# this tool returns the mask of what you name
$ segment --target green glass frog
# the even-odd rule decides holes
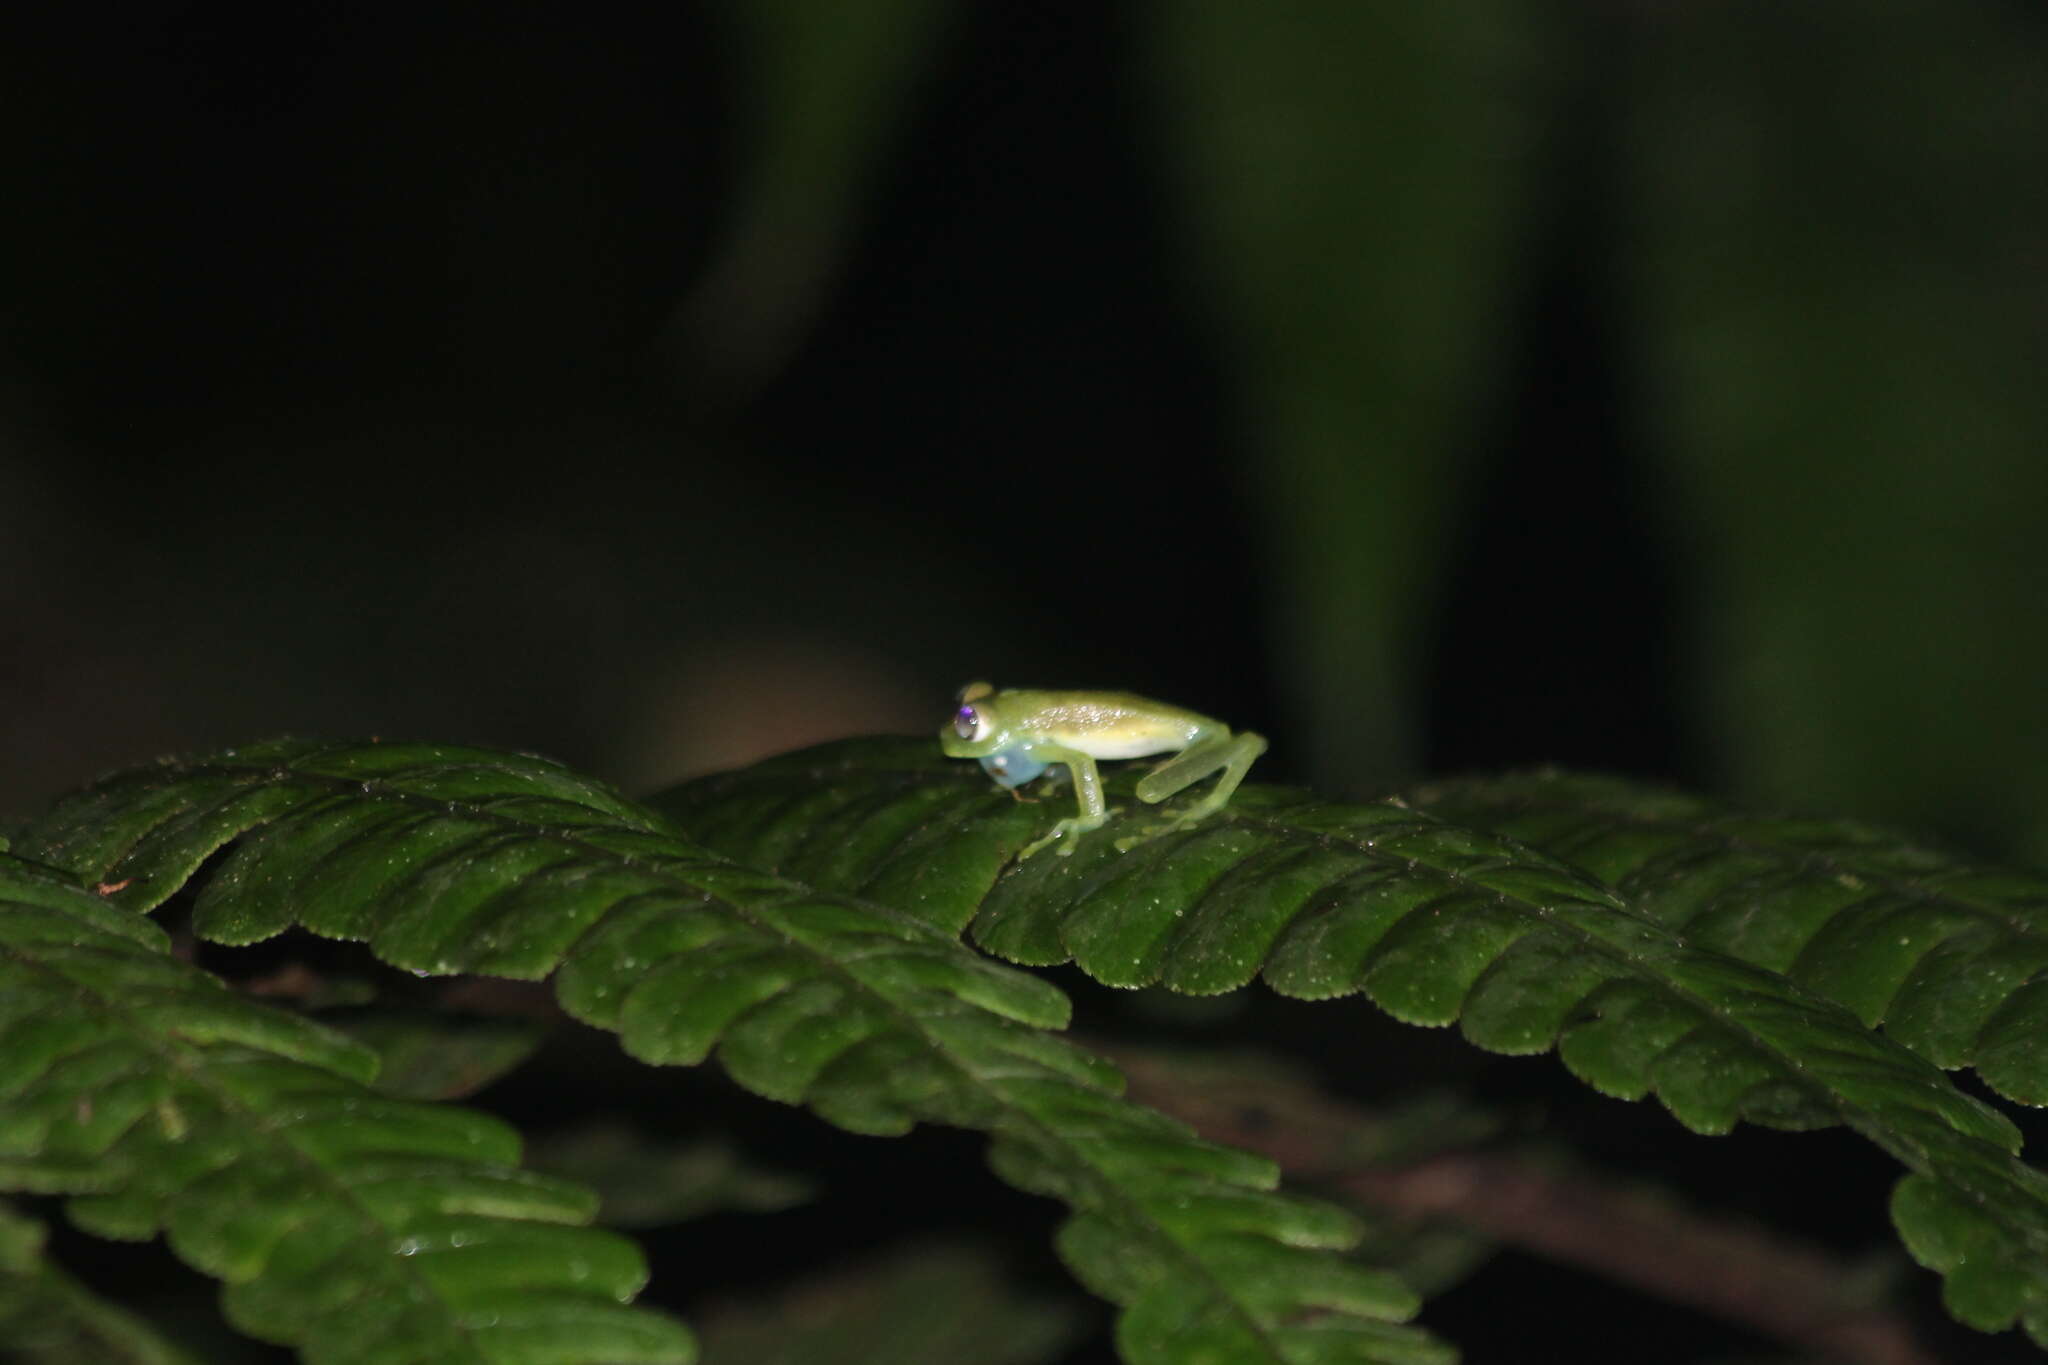
[[[1079,811],[1021,850],[1020,859],[1064,838],[1058,853],[1071,854],[1075,837],[1101,826],[1109,817],[1095,760],[1174,754],[1136,784],[1139,798],[1155,804],[1220,771],[1220,776],[1211,792],[1164,824],[1146,828],[1137,836],[1116,841],[1124,850],[1151,837],[1199,821],[1225,805],[1267,742],[1252,732],[1233,733],[1227,725],[1193,712],[1124,692],[1014,689],[998,691],[984,681],[962,688],[953,718],[940,732],[942,750],[948,757],[977,759],[991,778],[1011,791],[1062,764],[1075,781]]]

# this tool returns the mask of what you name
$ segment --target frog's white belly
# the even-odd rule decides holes
[[[1168,729],[1164,728],[1123,731],[1096,731],[1067,735],[1055,730],[1049,735],[1056,742],[1102,760],[1115,760],[1150,756],[1184,749],[1193,739],[1193,727]]]

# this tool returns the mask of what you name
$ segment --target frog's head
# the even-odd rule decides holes
[[[957,758],[980,758],[1004,747],[1007,739],[1007,727],[1000,715],[1000,698],[987,682],[974,682],[963,688],[958,695],[958,705],[950,721],[940,732],[942,750],[947,756]]]

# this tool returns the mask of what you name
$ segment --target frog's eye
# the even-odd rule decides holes
[[[973,705],[962,705],[956,713],[953,725],[956,734],[963,740],[976,741],[986,738],[990,734],[991,727],[987,721]]]

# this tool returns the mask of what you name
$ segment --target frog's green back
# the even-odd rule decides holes
[[[1000,709],[1004,724],[1081,750],[1099,758],[1137,757],[1180,749],[1208,734],[1227,733],[1227,727],[1198,713],[1127,692],[1082,690],[1019,689],[1000,691],[993,700]]]

